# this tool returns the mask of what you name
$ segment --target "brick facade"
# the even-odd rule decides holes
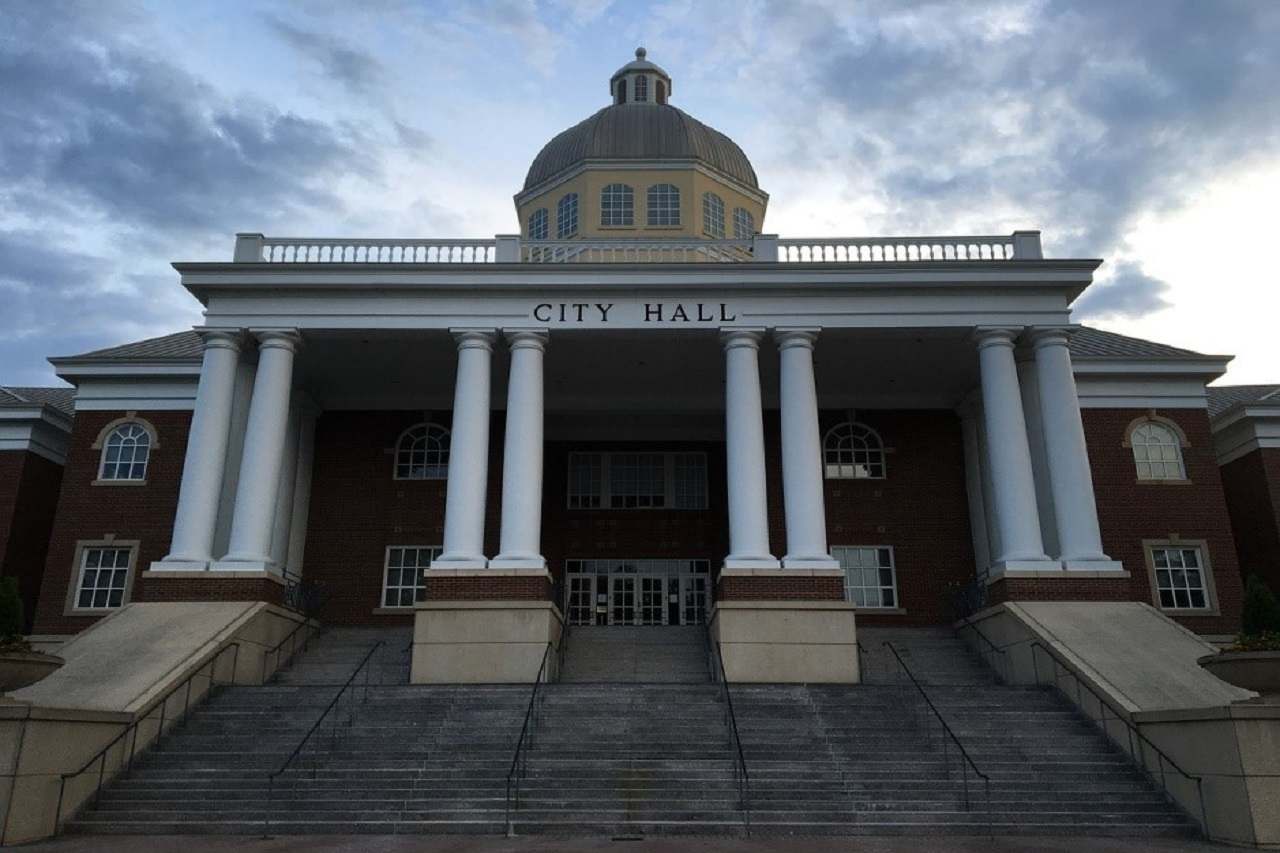
[[[16,578],[25,618],[24,631],[30,631],[35,619],[37,602],[46,561],[49,541],[55,515],[63,472],[63,466],[37,454],[23,450],[0,450],[0,576]]]
[[[1222,466],[1220,470],[1243,578],[1256,574],[1274,591],[1280,592],[1280,448],[1258,448]]]

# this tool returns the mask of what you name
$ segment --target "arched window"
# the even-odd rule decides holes
[[[576,234],[578,230],[578,193],[569,193],[562,197],[557,204],[557,238],[564,238]]]
[[[1181,451],[1182,441],[1180,436],[1172,426],[1155,420],[1143,420],[1131,425],[1128,438],[1133,453],[1138,480],[1185,480],[1185,471]]]
[[[733,230],[735,239],[750,239],[755,235],[754,217],[749,211],[741,207],[735,207],[733,213]]]
[[[648,99],[648,78],[642,74],[635,77],[635,102],[646,102]]]
[[[649,187],[647,191],[647,224],[651,226],[680,226],[680,193],[679,188],[671,184],[657,184]]]
[[[844,421],[827,432],[824,442],[825,477],[829,479],[880,479],[886,477],[885,454],[881,438],[875,431],[862,424]]]
[[[656,102],[659,104],[667,104],[667,96],[665,83],[660,79],[656,81]]]
[[[402,433],[397,443],[396,451],[395,480],[446,479],[449,460],[450,434],[448,430],[436,424],[423,423],[414,426]]]
[[[532,213],[529,218],[528,229],[528,235],[530,240],[544,240],[548,238],[549,234],[549,216],[546,208],[539,208]]]
[[[127,422],[117,426],[109,432],[102,444],[102,454],[98,480],[127,481],[140,481],[145,480],[150,451],[152,446],[152,437],[149,431],[137,422]]]
[[[607,185],[601,190],[601,226],[634,226],[633,210],[634,202],[632,188],[625,184],[616,183]]]
[[[617,98],[616,103],[621,104],[626,102],[626,93],[627,87],[625,78],[618,81],[617,90]]]
[[[725,209],[723,200],[717,195],[707,191],[703,196],[703,220],[704,232],[714,238],[724,239],[725,235]]]

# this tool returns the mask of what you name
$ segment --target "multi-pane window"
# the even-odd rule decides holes
[[[710,597],[710,568],[708,560],[654,559],[571,559],[566,561],[565,612],[569,625],[705,625]]]
[[[735,207],[733,211],[733,233],[735,239],[749,239],[753,237],[755,233],[754,218],[751,212],[741,207]]]
[[[628,185],[619,183],[605,185],[601,192],[601,226],[630,226],[634,224],[633,211],[634,201],[632,188]]]
[[[151,444],[151,436],[145,428],[136,423],[125,423],[112,430],[104,443],[99,478],[101,480],[126,480],[139,481],[145,479]]]
[[[703,227],[706,234],[714,238],[725,238],[725,208],[723,200],[716,193],[706,192],[703,196]]]
[[[1179,436],[1169,426],[1153,421],[1146,421],[1133,428],[1129,436],[1139,480],[1181,480],[1185,477]]]
[[[576,234],[578,230],[578,193],[568,193],[560,199],[557,205],[557,238],[565,238]]]
[[[549,216],[546,208],[539,208],[530,215],[528,227],[528,235],[530,240],[544,240],[548,239],[549,233]]]
[[[707,464],[705,454],[697,452],[681,453],[646,452],[615,452],[611,453],[570,453],[568,479],[568,506],[572,509],[649,509],[672,508],[680,510],[702,510],[708,507]]]
[[[885,454],[882,441],[876,432],[863,424],[845,421],[828,431],[824,440],[825,477],[829,479],[879,479],[886,477]]]
[[[1208,609],[1210,605],[1201,550],[1197,547],[1150,547],[1150,553],[1155,579],[1156,592],[1161,607],[1171,609]]]
[[[648,78],[643,75],[639,75],[634,78],[635,82],[635,100],[638,102],[646,102],[648,99]]]
[[[441,549],[435,546],[394,546],[387,549],[382,598],[382,607],[412,607],[416,602],[425,600],[424,572],[439,554]]]
[[[861,608],[896,608],[898,604],[895,567],[892,548],[887,546],[848,546],[832,548],[832,554],[845,572],[845,598]]]
[[[447,479],[450,447],[450,434],[445,428],[434,424],[419,424],[404,432],[397,443],[396,456],[395,479]]]
[[[132,551],[130,547],[91,546],[82,548],[80,573],[75,602],[76,609],[110,609],[122,606],[128,583]]]
[[[647,191],[647,224],[651,226],[680,226],[680,190],[674,185],[665,183],[650,186]]]

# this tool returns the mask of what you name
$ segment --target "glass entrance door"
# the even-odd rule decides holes
[[[609,578],[610,596],[610,602],[609,625],[636,625],[636,576],[614,575]]]
[[[607,625],[630,626],[697,625],[706,623],[710,597],[710,567],[708,560],[651,559],[639,560],[607,560],[573,559],[565,562],[564,610],[569,626]]]

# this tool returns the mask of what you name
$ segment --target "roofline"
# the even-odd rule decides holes
[[[1254,418],[1266,419],[1273,418],[1280,418],[1280,401],[1254,401],[1234,403],[1216,415],[1211,416],[1211,421],[1214,431],[1223,428],[1239,421]]]
[[[1098,376],[1147,375],[1153,374],[1220,377],[1225,374],[1228,366],[1235,356],[1223,355],[1189,354],[1190,355],[1136,356],[1072,356],[1073,369],[1075,373]]]
[[[759,202],[767,209],[769,194],[758,186],[750,187],[732,176],[697,158],[665,159],[641,158],[586,158],[544,179],[538,183],[515,194],[513,198],[517,207],[535,196],[545,192],[585,172],[598,169],[602,166],[644,169],[660,166],[679,169],[690,168],[727,183],[737,190]]]
[[[0,408],[0,421],[43,421],[54,427],[70,431],[75,416],[47,404],[33,404],[25,407],[12,407]]]

